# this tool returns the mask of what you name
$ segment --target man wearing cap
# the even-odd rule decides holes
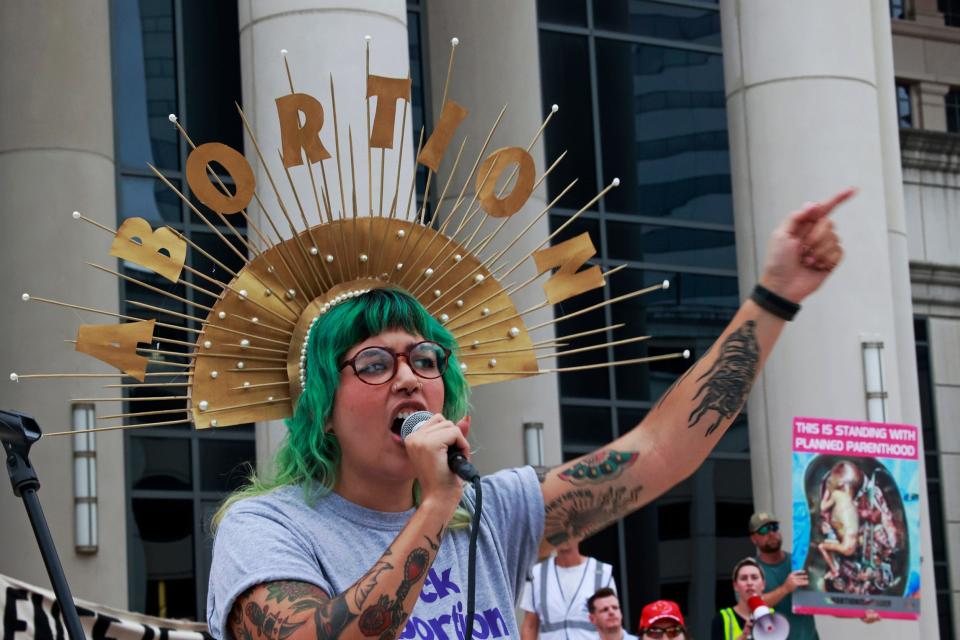
[[[589,621],[594,625],[601,640],[639,640],[638,637],[625,631],[622,625],[623,620],[618,597],[615,591],[608,587],[604,587],[595,592],[587,601],[587,606],[589,614]]]
[[[647,604],[642,610],[639,625],[639,630],[642,640],[659,640],[666,638],[673,640],[687,640],[685,622],[678,604],[668,600],[660,600]]]
[[[779,521],[772,513],[762,511],[752,514],[748,527],[751,542],[757,549],[757,560],[764,572],[767,592],[762,596],[765,602],[787,618],[790,625],[789,640],[814,640],[819,638],[813,616],[792,613],[792,594],[798,588],[809,585],[809,578],[806,572],[801,570],[791,571],[791,553],[782,549],[782,538],[779,528]]]

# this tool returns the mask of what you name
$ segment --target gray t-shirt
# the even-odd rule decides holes
[[[216,532],[206,611],[210,633],[216,638],[229,638],[226,623],[234,600],[252,586],[279,580],[296,580],[314,584],[332,596],[342,593],[362,577],[390,546],[414,511],[391,513],[370,510],[350,502],[330,491],[311,506],[305,502],[303,488],[290,486],[238,502],[230,508]],[[474,637],[478,640],[520,636],[514,610],[528,570],[536,558],[544,523],[543,499],[535,471],[530,466],[496,473],[483,479],[483,505],[477,553]],[[414,609],[399,637],[405,640],[464,640],[465,630],[469,527],[446,532]],[[472,485],[464,488],[464,500],[472,512],[475,494]]]

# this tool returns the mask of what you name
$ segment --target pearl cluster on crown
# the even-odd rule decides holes
[[[310,336],[315,325],[321,316],[327,312],[333,307],[345,301],[362,295],[370,291],[370,287],[365,289],[350,290],[336,296],[331,300],[323,304],[317,316],[313,318],[307,328],[300,352],[299,363],[299,382],[301,391],[305,389],[306,377],[306,360]]]

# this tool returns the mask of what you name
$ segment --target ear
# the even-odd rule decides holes
[[[460,429],[464,437],[467,438],[469,437],[471,422],[471,416],[467,415],[456,424]]]

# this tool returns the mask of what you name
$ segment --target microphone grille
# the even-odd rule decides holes
[[[418,411],[413,413],[404,420],[401,426],[400,433],[402,439],[404,440],[417,430],[423,423],[430,419],[434,415],[430,412],[426,411]]]

